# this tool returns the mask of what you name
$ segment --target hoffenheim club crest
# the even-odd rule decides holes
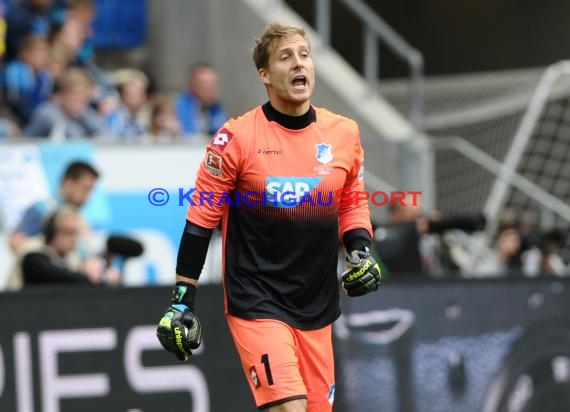
[[[325,164],[329,163],[333,158],[331,147],[329,144],[321,143],[315,145],[317,151],[316,158],[320,163]]]

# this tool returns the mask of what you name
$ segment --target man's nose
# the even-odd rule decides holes
[[[304,64],[302,59],[300,55],[296,54],[294,54],[293,57],[293,66],[296,68],[300,67],[304,67]]]

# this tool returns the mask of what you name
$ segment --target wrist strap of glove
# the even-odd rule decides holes
[[[171,304],[183,304],[193,311],[194,309],[194,303],[196,295],[197,289],[195,285],[185,282],[180,281],[176,283],[174,288],[173,293]]]

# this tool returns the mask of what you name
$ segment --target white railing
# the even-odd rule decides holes
[[[379,42],[381,42],[410,67],[410,74],[411,88],[409,121],[416,131],[423,131],[423,96],[424,60],[422,54],[408,43],[386,22],[371,8],[361,0],[337,0],[347,8],[359,19],[362,24],[364,42],[363,47],[363,58],[364,76],[368,84],[368,90],[371,95],[376,94],[379,76],[379,69],[380,53]],[[322,40],[324,45],[330,45],[331,9],[331,0],[316,0],[316,28]]]

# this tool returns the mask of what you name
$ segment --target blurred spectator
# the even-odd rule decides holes
[[[75,56],[75,63],[81,66],[86,66],[94,62],[95,54],[94,52],[92,23],[96,15],[96,10],[92,0],[69,0],[67,10],[66,21],[75,21],[79,23],[82,29],[82,38],[83,40]]]
[[[27,238],[37,235],[41,233],[42,223],[47,215],[60,205],[67,205],[79,210],[88,200],[98,178],[100,174],[90,164],[82,161],[76,161],[69,164],[65,171],[61,182],[57,199],[48,199],[34,203],[25,211],[21,220],[10,236],[10,246],[13,251],[17,252]],[[86,222],[84,232],[87,234],[89,230]]]
[[[56,0],[53,9],[52,18],[55,26],[61,26],[67,23],[71,23],[78,32],[74,37],[75,42],[79,43],[73,47],[74,52],[73,59],[77,65],[82,66],[94,60],[94,49],[92,41],[93,34],[91,25],[95,17],[96,13],[95,7],[92,0],[73,0],[63,1]]]
[[[6,102],[8,106],[19,121],[23,126],[28,123],[34,110],[42,103],[50,99],[53,89],[53,78],[46,69],[48,60],[48,44],[45,38],[30,35],[23,40],[18,58],[9,62],[4,69],[3,78],[3,84]]]
[[[120,280],[119,272],[114,268],[106,266],[102,258],[91,258],[84,261],[78,251],[78,241],[81,230],[81,219],[77,210],[69,206],[63,206],[52,213],[45,221],[42,228],[42,235],[29,239],[18,254],[15,266],[11,274],[7,285],[9,290],[17,290],[23,286],[38,284],[60,284],[64,283],[83,284],[100,284],[104,283],[116,285]]]
[[[16,58],[19,50],[21,49],[21,44],[24,38],[31,34],[38,36],[47,38],[51,27],[51,0],[22,0],[18,2],[11,2],[6,17],[7,28],[6,35],[6,60],[10,60]]]
[[[60,44],[65,46],[70,54],[70,59],[69,63],[82,68],[89,72],[96,85],[93,98],[94,102],[97,106],[102,105],[106,107],[109,103],[108,99],[110,95],[113,99],[116,95],[114,87],[107,74],[96,65],[94,50],[92,39],[93,34],[91,25],[96,13],[95,7],[92,0],[72,0],[64,1],[56,0],[56,10],[54,14],[55,23],[50,37],[53,44]],[[107,115],[108,109],[99,110],[103,115]]]
[[[542,235],[540,245],[540,271],[542,274],[558,276],[570,276],[570,229],[552,229]]]
[[[64,20],[56,24],[54,24],[50,32],[49,40],[52,45],[60,45],[65,47],[69,55],[69,63],[74,63],[75,57],[78,53],[85,38],[85,33],[82,25],[79,21],[73,20]]]
[[[556,228],[542,233],[537,226],[538,218],[535,212],[529,210],[523,211],[507,208],[500,219],[499,230],[492,247],[491,253],[484,259],[479,259],[471,272],[478,276],[522,276],[533,277],[541,275],[562,276],[570,275],[570,232],[565,229]]]
[[[214,67],[206,63],[200,63],[193,66],[190,71],[188,79],[187,88],[177,99],[175,105],[178,119],[182,127],[182,131],[184,135],[204,134],[213,135],[223,124],[228,119],[225,112],[219,101],[219,81],[217,72]]]
[[[106,115],[108,126],[112,134],[118,137],[122,140],[126,139],[141,138],[146,135],[146,131],[149,124],[149,112],[147,90],[149,83],[147,76],[141,70],[131,69],[124,69],[117,72],[115,75],[120,98],[119,106]]]
[[[159,97],[154,99],[152,106],[151,120],[148,132],[153,141],[160,142],[171,142],[179,140],[181,133],[181,127],[176,116],[176,113],[172,104],[171,101],[163,97]]]
[[[521,234],[516,226],[510,225],[505,225],[500,229],[495,243],[493,257],[480,261],[473,271],[476,274],[490,276],[521,276],[524,270],[522,257],[523,251],[523,246]]]
[[[67,138],[79,138],[105,136],[109,134],[105,121],[96,111],[89,106],[93,92],[94,83],[88,73],[81,69],[75,68],[69,68],[57,81],[54,95],[51,101],[43,104],[34,112],[31,121],[23,132],[23,136],[50,138],[56,140],[63,140]]]
[[[60,43],[55,43],[50,46],[48,53],[48,59],[47,63],[46,68],[55,83],[59,79],[71,62],[71,57],[69,52],[66,46]]]

